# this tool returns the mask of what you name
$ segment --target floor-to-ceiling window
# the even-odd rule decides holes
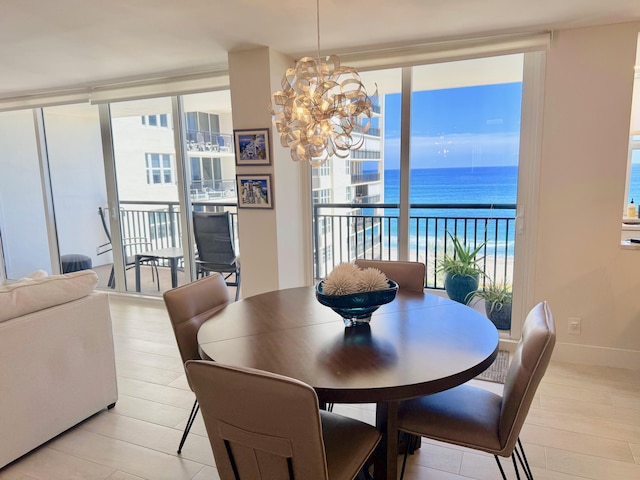
[[[98,287],[156,295],[174,285],[166,258],[153,261],[141,256],[140,279],[136,281],[135,256],[167,248],[182,249],[187,215],[182,215],[181,204],[201,210],[231,210],[235,224],[235,164],[229,89],[212,92],[98,104],[81,103],[0,113],[0,152],[2,156],[0,182],[0,228],[2,244],[2,278],[17,279],[39,269],[59,273],[65,255],[75,254],[87,259],[99,276]],[[180,258],[176,285],[191,281],[191,269],[184,262],[192,259],[193,251],[188,249]],[[182,111],[184,124],[178,135],[177,126]]]
[[[43,121],[48,157],[57,236],[60,256],[79,255],[91,259],[91,265],[99,275],[99,285],[106,285],[110,274],[110,268],[99,269],[98,266],[105,263],[103,256],[111,257],[110,251],[111,247],[100,217],[98,208],[106,205],[106,190],[98,110],[97,106],[84,103],[43,108]]]
[[[491,280],[512,282],[515,241],[515,228],[522,100],[523,54],[516,54],[412,67],[410,162],[410,196],[412,204],[410,230],[410,257],[428,265],[427,287],[440,287],[443,281],[437,270],[437,260],[444,255],[446,232],[459,237],[474,248],[483,244],[481,264],[485,272],[483,283]]]
[[[7,279],[18,279],[40,269],[52,274],[52,265],[50,255],[50,244],[48,236],[46,214],[41,176],[41,165],[38,153],[34,115],[31,109],[0,113],[0,228],[2,232],[2,245]]]
[[[447,230],[475,245],[484,245],[482,262],[487,279],[511,282],[515,279],[517,221],[525,222],[524,214],[518,215],[518,206],[526,199],[531,201],[537,161],[528,150],[538,139],[526,138],[523,157],[522,135],[531,135],[539,118],[539,99],[530,87],[540,84],[544,53],[538,51],[434,63],[404,67],[394,82],[387,82],[401,69],[373,70],[360,73],[368,90],[374,90],[377,83],[381,110],[379,123],[382,154],[379,161],[382,196],[377,201],[386,208],[367,205],[368,209],[351,207],[350,211],[343,209],[341,221],[356,231],[347,238],[357,238],[361,249],[342,251],[330,261],[324,252],[327,222],[336,223],[337,214],[326,206],[314,205],[314,225],[325,228],[314,232],[316,243],[316,277],[322,278],[337,263],[362,258],[419,260],[427,264],[426,287],[441,289],[445,286],[443,275],[437,272],[438,262],[444,254]],[[526,180],[522,179],[521,163],[527,161]],[[522,128],[522,118],[531,123],[528,131]],[[520,199],[519,189],[523,184],[528,192]],[[330,186],[335,180],[330,177],[323,182]],[[529,95],[524,93],[529,84]]]

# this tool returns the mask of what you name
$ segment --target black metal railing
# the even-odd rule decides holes
[[[451,242],[447,240],[447,232],[460,237],[473,248],[482,245],[479,262],[487,278],[511,281],[513,276],[516,204],[412,204],[410,209],[408,250],[410,260],[424,262],[427,267],[425,287],[444,289],[444,277],[438,270],[438,264],[445,254],[451,253]],[[338,263],[351,262],[358,258],[393,260],[399,260],[398,232],[399,228],[399,210],[397,204],[377,203],[352,203],[326,204],[313,205],[314,243],[314,273],[316,279],[324,278]],[[123,237],[143,237],[149,240],[152,249],[182,246],[182,230],[179,220],[179,202],[165,202],[129,201],[120,203]],[[237,204],[206,201],[192,201],[194,211],[230,211],[234,238],[237,246]]]
[[[482,245],[478,260],[484,272],[484,279],[505,280],[511,282],[513,275],[513,260],[516,204],[412,204],[410,209],[408,250],[410,260],[424,262],[427,267],[425,287],[444,289],[444,277],[437,267],[444,254],[451,253],[451,243],[447,239],[447,232],[460,237],[473,248]],[[318,204],[313,206],[315,275],[317,279],[322,278],[338,264],[344,262],[351,262],[358,258],[393,260],[399,260],[398,228],[399,216],[398,204],[371,204]]]
[[[150,245],[144,247],[145,251],[171,247],[182,247],[182,227],[179,219],[180,211],[178,202],[136,201],[124,201],[119,204],[123,238],[136,237],[147,239]],[[192,201],[193,211],[222,211],[229,210],[231,219],[233,239],[237,246],[238,235],[237,228],[237,204],[229,202],[225,203],[202,201]],[[140,250],[132,253],[142,253]]]

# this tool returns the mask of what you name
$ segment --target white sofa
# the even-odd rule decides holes
[[[97,276],[93,271],[87,270],[63,275],[49,276],[37,274],[6,286],[0,286],[0,468],[101,410],[116,405],[117,389],[112,328],[107,294],[94,292]]]

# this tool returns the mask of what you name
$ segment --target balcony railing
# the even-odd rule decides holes
[[[475,248],[482,244],[480,264],[485,273],[485,278],[512,281],[515,234],[516,204],[411,204],[409,223],[409,259],[425,263],[427,267],[425,287],[444,289],[444,278],[437,268],[439,260],[446,254],[451,253],[451,244],[447,239],[447,231],[464,239],[466,243]],[[358,258],[399,260],[398,227],[399,215],[398,204],[362,203],[343,204],[317,204],[313,206],[314,240],[314,270],[316,279],[323,278],[340,262],[351,262]],[[124,237],[145,237],[152,243],[151,249],[182,246],[182,231],[179,220],[179,204],[175,202],[121,202],[122,229]],[[234,238],[237,246],[237,203],[222,203],[202,201],[193,201],[194,211],[230,211]]]
[[[221,179],[217,180],[200,180],[192,181],[190,185],[190,193],[192,201],[216,199],[236,199],[236,183],[235,179]]]
[[[179,219],[180,210],[178,202],[125,201],[120,203],[120,211],[123,237],[142,237],[147,239],[151,245],[145,247],[146,250],[173,247],[182,247],[182,229]],[[231,214],[232,232],[234,241],[237,246],[237,204],[201,201],[192,201],[193,211],[222,211],[229,210]],[[142,253],[141,251],[129,252],[129,254]]]
[[[367,183],[379,181],[381,176],[379,172],[369,172],[365,173],[351,173],[351,183],[354,184]]]
[[[186,134],[187,146],[187,150],[191,152],[220,152],[233,153],[234,151],[233,136],[230,134],[201,130],[187,129]]]
[[[427,267],[425,287],[444,289],[444,275],[438,271],[439,260],[451,252],[451,244],[447,240],[446,231],[461,238],[474,248],[482,244],[480,264],[487,278],[511,281],[513,277],[513,261],[516,205],[512,204],[491,205],[483,204],[411,204],[409,224],[409,259],[425,263]],[[398,230],[399,210],[396,204],[318,204],[313,206],[315,266],[315,278],[322,278],[341,262],[351,262],[358,258],[393,260],[399,260]]]

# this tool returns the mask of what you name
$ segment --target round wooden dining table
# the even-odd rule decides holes
[[[396,479],[398,448],[397,413],[400,400],[442,391],[469,381],[489,367],[498,353],[498,333],[494,325],[482,314],[462,304],[431,294],[399,290],[395,300],[378,308],[367,326],[345,327],[342,318],[328,307],[322,305],[316,300],[314,287],[298,287],[259,294],[228,305],[203,324],[198,332],[198,342],[202,356],[226,364],[255,368],[295,378],[315,388],[320,403],[376,403],[376,424],[383,436],[374,458],[374,479]]]

